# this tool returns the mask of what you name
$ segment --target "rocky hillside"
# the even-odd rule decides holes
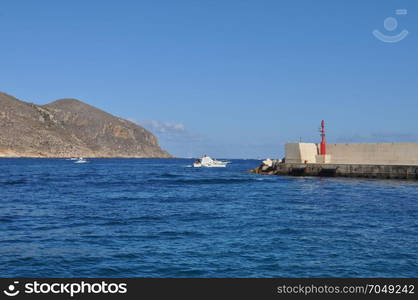
[[[155,136],[143,128],[129,121],[111,115],[96,108],[74,99],[62,99],[46,105],[41,106],[21,101],[11,96],[0,92],[0,156],[7,157],[136,157],[172,157],[169,153],[161,149]]]

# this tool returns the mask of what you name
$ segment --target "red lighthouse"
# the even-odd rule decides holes
[[[321,122],[321,126],[320,133],[322,140],[321,138],[320,151],[320,155],[326,155],[326,146],[325,129],[325,123],[323,119]]]

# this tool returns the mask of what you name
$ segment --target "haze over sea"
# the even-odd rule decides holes
[[[86,164],[75,164],[71,161],[60,159],[0,159],[0,274],[5,277],[259,277],[416,277],[418,268],[418,186],[417,182],[378,180],[265,176],[245,172],[259,165],[259,160],[231,160],[232,164],[226,168],[199,169],[190,167],[192,160],[184,159],[92,159]]]

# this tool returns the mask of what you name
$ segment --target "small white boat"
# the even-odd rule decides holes
[[[79,164],[82,163],[87,163],[88,161],[81,157],[79,159],[74,162],[75,163]]]
[[[216,160],[217,159],[213,159],[206,155],[198,159],[193,163],[193,167],[225,167],[227,166],[228,162]]]

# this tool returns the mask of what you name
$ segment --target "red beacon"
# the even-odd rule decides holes
[[[320,155],[326,155],[326,146],[325,129],[325,122],[323,119],[321,122],[320,136],[321,135],[320,153]]]

